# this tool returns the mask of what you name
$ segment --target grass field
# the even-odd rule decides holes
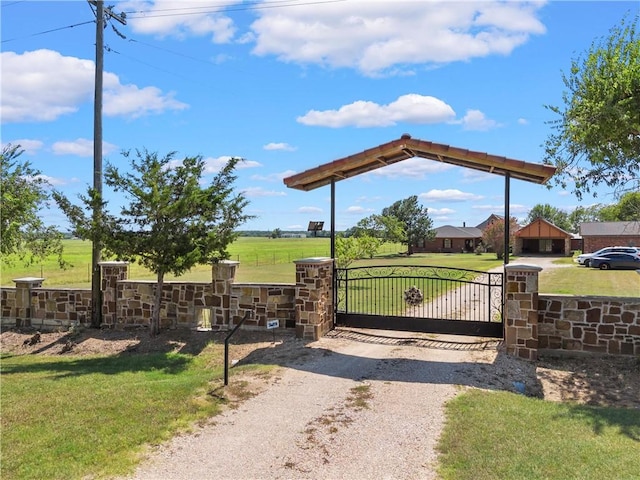
[[[245,394],[242,382],[232,382],[226,390],[222,390],[223,362],[223,343],[212,343],[197,355],[170,353],[159,353],[111,356],[88,356],[4,355],[0,364],[2,379],[0,398],[2,405],[0,448],[2,452],[0,476],[3,480],[108,478],[128,473],[137,463],[145,445],[153,445],[191,427],[193,423],[214,416],[230,392],[239,397]],[[269,367],[248,365],[234,368],[234,372],[249,369],[261,372]]]
[[[330,238],[288,238],[274,239],[258,237],[241,237],[228,248],[232,259],[240,262],[236,282],[295,283],[295,268],[292,261],[304,258],[330,255]],[[543,270],[540,277],[540,293],[625,296],[638,297],[640,278],[634,271],[603,271],[579,267],[569,258],[557,260],[572,265],[568,268]],[[0,268],[0,285],[14,287],[13,278],[28,277],[45,277],[44,287],[90,288],[91,243],[78,240],[68,240],[64,243],[66,259],[74,266],[67,270],[60,270],[54,257],[42,263],[26,267],[17,262],[12,265],[2,264]],[[494,254],[473,255],[469,254],[416,254],[409,257],[397,255],[404,248],[397,244],[385,244],[374,259],[358,261],[355,265],[389,265],[396,264],[441,266],[485,271],[501,264]],[[209,281],[211,277],[211,266],[200,265],[178,279],[186,281]],[[129,279],[154,280],[155,275],[134,262],[129,268]],[[176,280],[171,276],[167,276],[166,280]]]
[[[638,478],[640,466],[638,443],[640,436],[640,411],[621,408],[607,408],[545,401],[507,392],[490,392],[474,390],[458,396],[446,405],[446,424],[439,442],[441,455],[439,472],[444,480],[476,480],[509,479],[533,480],[552,479],[579,480],[628,479]]]

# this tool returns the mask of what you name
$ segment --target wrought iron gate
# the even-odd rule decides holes
[[[335,285],[336,325],[353,327],[482,336],[499,338],[503,336],[503,274],[464,269],[428,266],[378,266],[343,268],[335,268]]]

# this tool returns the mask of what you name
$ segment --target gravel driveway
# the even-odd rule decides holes
[[[304,345],[298,361],[283,363],[262,393],[242,403],[238,409],[229,410],[214,418],[214,424],[200,427],[193,433],[179,436],[153,451],[130,479],[318,479],[428,479],[435,478],[436,442],[443,425],[443,404],[462,390],[458,385],[490,388],[511,389],[514,382],[528,382],[527,377],[536,373],[528,371],[529,365],[497,353],[498,341],[468,337],[452,337],[391,332],[352,331],[338,329],[318,341]]]

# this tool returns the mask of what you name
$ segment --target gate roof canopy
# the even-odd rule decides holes
[[[319,166],[283,179],[285,184],[289,188],[308,191],[330,184],[332,180],[339,181],[414,157],[420,157],[432,160],[505,176],[540,184],[544,184],[554,175],[556,168],[552,166],[527,162],[432,142],[413,138],[406,133],[401,138]]]

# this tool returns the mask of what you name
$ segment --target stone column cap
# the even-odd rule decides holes
[[[20,278],[12,279],[13,282],[18,283],[40,283],[44,282],[45,278],[37,277],[24,277]]]
[[[221,260],[217,262],[213,262],[212,265],[229,265],[227,266],[239,265],[240,263],[239,261],[231,260]]]
[[[543,270],[543,268],[537,265],[522,263],[518,263],[514,264],[508,264],[504,266],[505,270],[510,270],[531,271],[535,271],[539,272]]]
[[[307,258],[296,260],[295,259],[293,263],[298,264],[321,264],[331,262],[334,260],[330,257],[310,257],[308,258]]]

